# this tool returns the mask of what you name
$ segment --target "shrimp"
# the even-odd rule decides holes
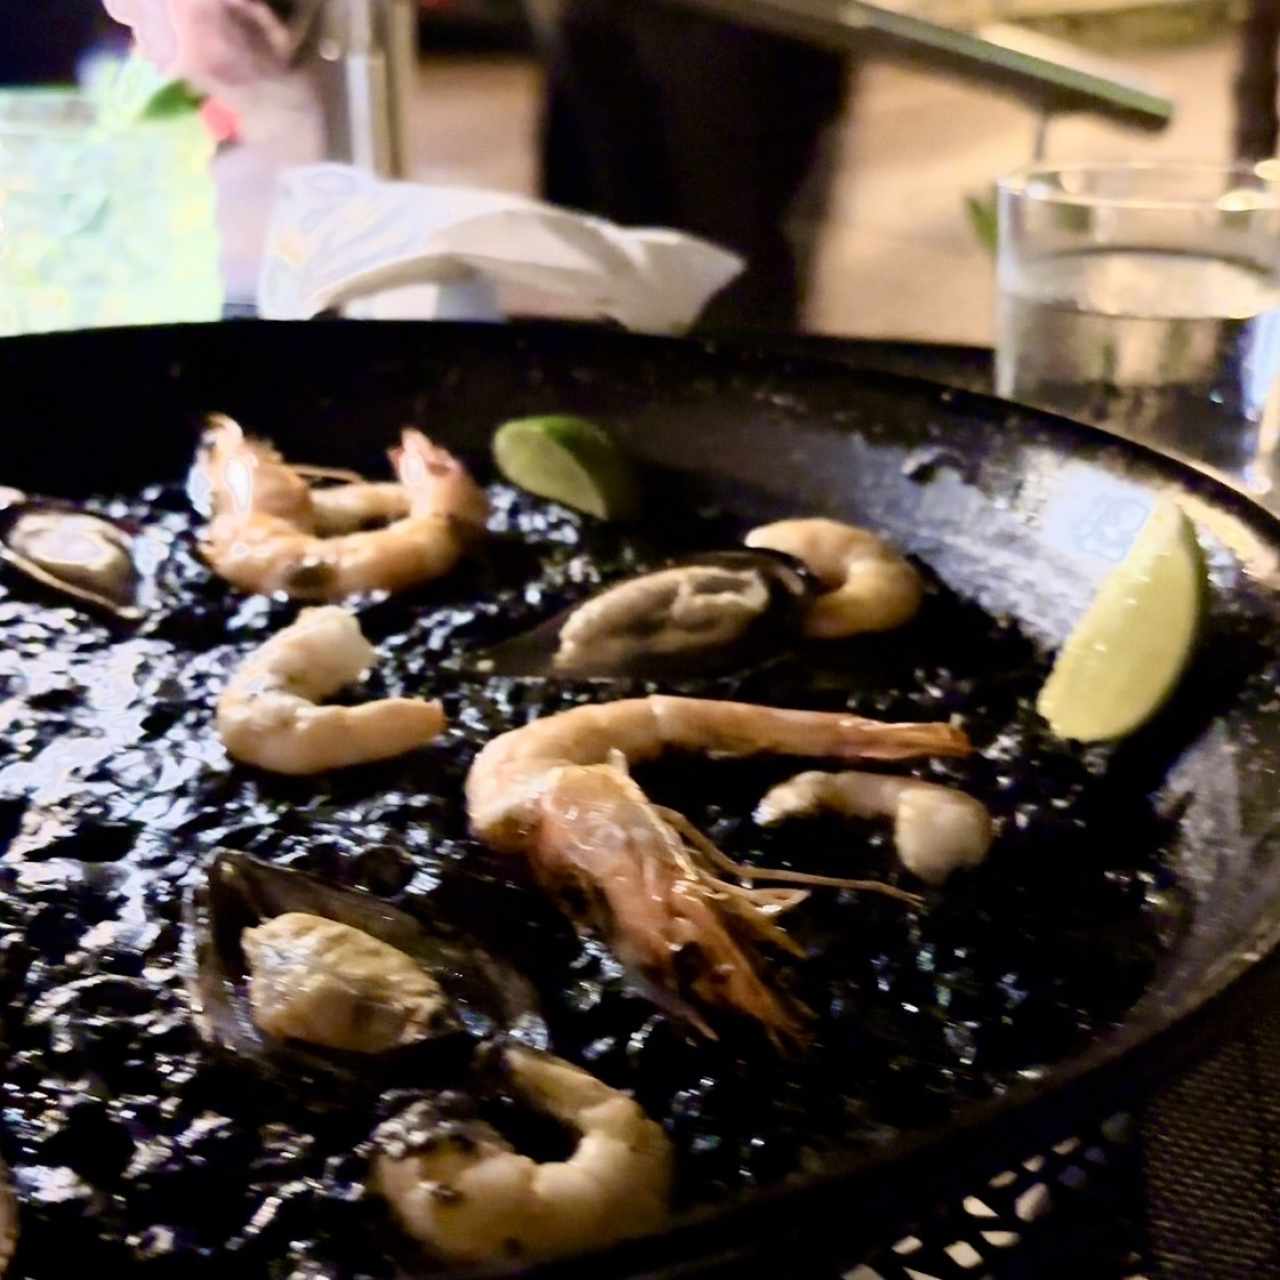
[[[780,521],[753,529],[744,540],[747,546],[789,553],[805,563],[825,590],[812,604],[804,622],[807,634],[821,638],[838,638],[865,632],[889,630],[908,622],[918,611],[924,590],[919,573],[901,554],[877,535],[856,526],[825,518],[806,518]]]
[[[776,1040],[800,1037],[799,1021],[759,975],[753,947],[762,941],[797,954],[799,948],[773,920],[805,897],[803,891],[745,887],[713,875],[713,866],[745,880],[765,879],[866,889],[919,901],[887,885],[741,867],[727,858],[680,813],[653,804],[628,774],[627,763],[649,760],[672,748],[723,756],[769,753],[849,759],[893,760],[926,755],[964,755],[971,749],[963,732],[947,724],[887,724],[840,713],[801,711],[658,695],[573,708],[496,737],[478,754],[465,783],[469,814],[475,834],[497,850],[526,856],[543,887],[586,905],[586,923],[603,929],[623,961],[670,993],[677,991],[677,971],[691,975],[691,990],[705,1002],[727,1006],[758,1020]],[[709,1027],[683,1004],[680,1011],[709,1036]]]
[[[342,535],[401,520],[411,514],[410,496],[404,485],[397,482],[359,481],[311,490],[312,511],[317,532],[327,537]]]
[[[353,615],[337,606],[304,609],[296,620],[255,651],[232,676],[218,703],[216,725],[225,747],[233,758],[274,772],[302,775],[393,757],[426,744],[443,730],[446,721],[440,703],[410,698],[390,698],[355,706],[319,706],[315,703],[358,679],[376,656]]]
[[[892,817],[895,845],[905,867],[931,886],[943,883],[954,869],[978,866],[988,854],[993,838],[992,817],[983,803],[959,790],[917,780],[856,771],[829,773],[815,771],[801,773],[771,789],[760,802],[754,818],[762,825],[772,825],[787,819],[828,811],[859,818]]]
[[[487,520],[487,499],[457,460],[413,429],[403,431],[401,447],[391,453],[407,505],[407,515],[382,528],[322,536],[329,529],[351,529],[352,511],[368,513],[371,505],[393,514],[400,500],[380,485],[341,486],[332,498],[324,498],[268,444],[245,436],[234,422],[220,417],[207,435],[200,461],[209,489],[214,516],[204,534],[201,550],[215,571],[242,590],[266,593],[280,591],[299,599],[336,600],[358,592],[406,590],[450,571]]]
[[[634,1100],[566,1061],[514,1045],[503,1051],[504,1065],[517,1094],[532,1106],[579,1135],[575,1151],[564,1161],[540,1163],[518,1152],[484,1120],[443,1118],[428,1100],[381,1126],[374,1137],[381,1150],[373,1159],[372,1186],[388,1201],[405,1230],[441,1259],[456,1263],[545,1258],[590,1249],[661,1228],[669,1218],[673,1163],[670,1140]]]

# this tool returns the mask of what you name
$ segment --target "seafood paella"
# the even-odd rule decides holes
[[[626,520],[581,513],[406,428],[381,478],[310,466],[272,447],[269,426],[210,417],[189,477],[76,505],[10,490],[3,495],[1,813],[7,837],[0,928],[7,1064],[0,1134],[10,1182],[4,1257],[31,1277],[64,1275],[73,1260],[157,1276],[219,1274],[231,1257],[247,1276],[385,1276],[564,1256],[657,1230],[685,1211],[821,1170],[832,1153],[873,1146],[1034,1076],[1121,1017],[1145,989],[1169,934],[1171,816],[1108,784],[1104,750],[1055,739],[1034,709],[1052,659],[1010,616],[990,615],[869,528],[802,509],[751,522],[725,506],[664,501],[660,474]]]

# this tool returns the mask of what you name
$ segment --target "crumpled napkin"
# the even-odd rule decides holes
[[[258,292],[258,310],[264,318],[305,319],[335,307],[357,314],[395,314],[395,301],[379,311],[376,299],[410,300],[411,314],[439,318],[498,319],[497,288],[514,284],[571,300],[580,313],[583,309],[643,332],[677,332],[691,325],[711,297],[741,272],[745,262],[736,255],[696,237],[664,229],[630,229],[518,196],[472,189],[383,181],[348,165],[322,164],[291,169],[282,174],[269,227]]]

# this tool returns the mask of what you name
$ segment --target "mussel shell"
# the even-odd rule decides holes
[[[197,1028],[205,1041],[268,1076],[310,1080],[323,1085],[376,1090],[398,1084],[420,1086],[449,1079],[463,1068],[477,1041],[506,1036],[541,1049],[549,1041],[535,991],[527,979],[444,921],[418,917],[364,891],[341,888],[299,870],[279,867],[242,853],[220,850],[211,865],[207,883],[187,895],[183,963]],[[431,1038],[379,1054],[347,1052],[281,1039],[263,1032],[254,1021],[248,995],[248,968],[241,941],[243,930],[286,912],[302,912],[334,920],[361,930],[412,957],[441,985],[456,1013]]]
[[[615,582],[534,628],[467,659],[465,671],[485,676],[604,679],[674,679],[724,674],[745,669],[791,650],[801,637],[804,614],[819,588],[813,576],[799,559],[773,550],[743,548],[700,553],[683,557],[651,572]],[[567,623],[587,605],[624,586],[684,567],[704,567],[725,570],[727,575],[756,574],[769,600],[765,611],[728,642],[718,639],[671,653],[631,654],[621,661],[598,652],[566,662],[560,653],[561,635]]]
[[[133,559],[133,534],[118,523],[53,500],[33,498],[15,489],[0,488],[0,558],[43,586],[126,621],[138,621],[144,614],[138,603],[139,577]]]

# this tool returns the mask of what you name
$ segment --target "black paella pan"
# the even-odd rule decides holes
[[[415,423],[482,469],[493,426],[517,415],[569,411],[609,422],[631,453],[653,468],[649,521],[658,528],[690,509],[717,509],[741,522],[798,512],[848,517],[877,528],[927,565],[955,593],[1048,652],[1058,644],[1161,493],[1176,496],[1196,523],[1212,569],[1214,607],[1199,655],[1177,699],[1144,732],[1087,764],[1117,799],[1148,796],[1167,836],[1140,889],[1161,951],[1143,971],[1143,992],[1058,1054],[988,1081],[972,1102],[910,1117],[812,1171],[696,1206],[665,1234],[545,1268],[562,1275],[683,1275],[718,1266],[802,1275],[817,1253],[856,1259],[856,1245],[936,1193],[976,1155],[991,1161],[1063,1136],[1077,1116],[1143,1093],[1153,1078],[1188,1057],[1274,981],[1280,930],[1280,695],[1274,654],[1280,630],[1280,523],[1242,497],[1174,462],[1060,419],[920,382],[775,354],[766,349],[635,337],[573,326],[246,324],[32,337],[0,343],[0,380],[9,414],[3,483],[62,498],[137,492],[153,482],[179,480],[190,461],[199,413],[225,411],[310,463],[375,471],[402,424]],[[1102,805],[1076,856],[1107,846],[1105,875],[1124,876],[1129,829],[1108,831]],[[1079,954],[1117,944],[1114,935],[1074,922]]]

